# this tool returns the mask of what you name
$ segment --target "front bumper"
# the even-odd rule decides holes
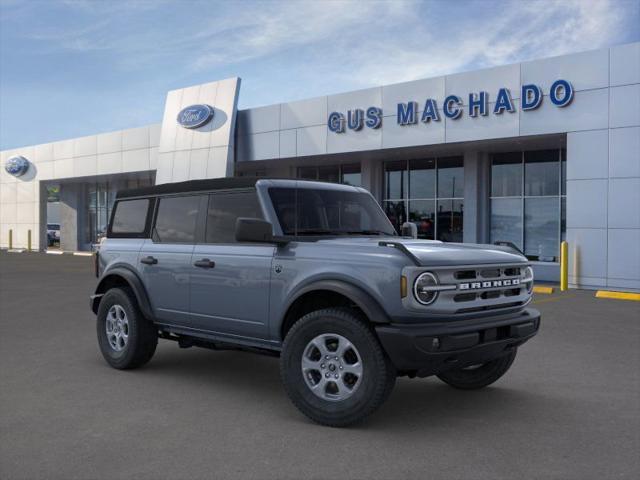
[[[414,374],[421,377],[437,374],[444,371],[485,362],[505,354],[530,339],[538,332],[540,323],[540,314],[536,309],[528,308],[517,313],[453,322],[426,324],[387,324],[376,327],[376,331],[385,350],[399,373]]]

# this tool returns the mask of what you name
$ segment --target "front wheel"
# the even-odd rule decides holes
[[[455,388],[466,390],[480,389],[493,383],[503,376],[509,369],[515,360],[517,349],[513,348],[510,352],[500,357],[482,364],[474,365],[444,372],[437,375],[439,379]]]
[[[380,407],[389,395],[395,383],[396,373],[371,329],[357,313],[347,308],[330,308],[312,312],[300,319],[287,334],[281,356],[281,373],[285,389],[295,406],[308,417],[318,423],[329,426],[342,427],[361,421]]]

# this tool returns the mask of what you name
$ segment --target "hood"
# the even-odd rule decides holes
[[[403,244],[420,262],[422,266],[474,265],[479,264],[504,264],[528,262],[524,256],[508,247],[484,244],[445,243],[434,241],[406,239],[402,239],[399,243]]]
[[[388,242],[402,245],[419,261],[421,266],[447,266],[489,264],[510,264],[527,262],[526,257],[508,247],[486,244],[445,243],[438,241],[413,239],[398,237],[354,237],[348,238],[341,237],[332,239],[322,240],[322,243],[330,243],[356,245],[363,247],[380,248],[394,248],[390,246],[380,246],[379,242]]]

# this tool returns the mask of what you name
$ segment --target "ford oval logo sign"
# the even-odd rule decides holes
[[[5,170],[10,174],[17,177],[24,175],[28,171],[29,167],[29,161],[25,158],[21,156],[16,156],[8,159],[5,164]]]
[[[204,104],[199,104],[187,107],[178,112],[177,121],[183,127],[191,129],[200,127],[208,123],[213,118],[214,110],[211,106]]]

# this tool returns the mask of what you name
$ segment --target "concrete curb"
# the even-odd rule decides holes
[[[640,301],[640,293],[609,291],[600,290],[596,292],[595,297],[598,298],[612,299],[634,301]]]
[[[554,292],[554,288],[549,286],[535,286],[534,284],[533,291],[534,293],[545,294],[553,294]]]

